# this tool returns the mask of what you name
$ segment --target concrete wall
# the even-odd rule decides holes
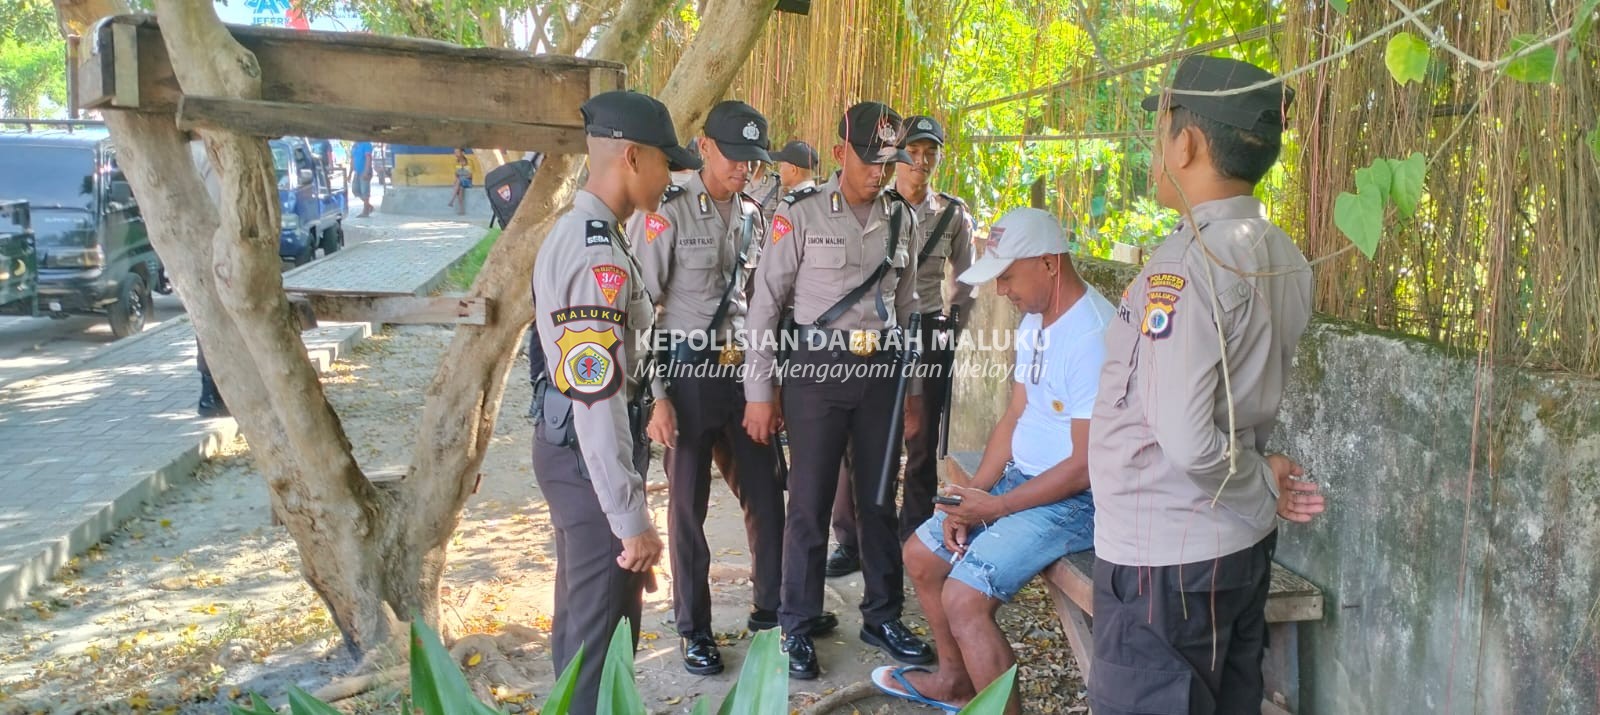
[[[1319,320],[1301,343],[1275,443],[1302,462],[1331,498],[1331,511],[1313,526],[1284,528],[1278,559],[1322,588],[1327,599],[1324,621],[1301,625],[1302,713],[1333,715],[1412,713],[1600,713],[1600,442],[1600,382],[1506,369],[1480,371],[1474,355],[1453,355],[1427,342]],[[968,379],[958,386],[952,448],[979,449],[1004,404],[1006,386],[1000,379]],[[1132,266],[1080,259],[1079,268],[1113,303],[1135,272]],[[1015,325],[1014,310],[990,291],[983,292],[971,324],[980,329]],[[1009,354],[965,351],[961,359],[979,363],[1011,361]]]

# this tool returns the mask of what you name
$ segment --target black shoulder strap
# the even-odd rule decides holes
[[[955,201],[950,201],[940,215],[933,229],[918,256],[919,265],[930,257],[934,248],[938,245],[959,207]]]
[[[682,186],[676,185],[670,185],[664,192],[661,202],[663,205],[669,203],[679,197],[686,193]]]
[[[886,247],[885,258],[863,282],[850,291],[847,295],[824,312],[813,324],[818,327],[824,327],[836,320],[876,285],[892,266],[893,258],[898,248],[903,221],[905,203],[901,200],[893,200],[892,204],[894,208],[890,216],[889,226],[890,234]]]
[[[753,215],[749,212],[743,212],[740,244],[722,296],[707,329],[708,336],[716,332],[725,318],[730,307],[732,297],[744,264],[745,256],[749,249],[753,234]]]
[[[783,202],[792,205],[800,201],[821,194],[820,188],[813,186],[791,192],[783,198]]]

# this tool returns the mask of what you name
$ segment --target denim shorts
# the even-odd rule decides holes
[[[943,545],[943,525],[947,514],[939,510],[916,530],[916,534],[923,544],[942,559],[953,564],[949,578],[959,581],[990,597],[1009,602],[1029,580],[1064,555],[1093,548],[1094,507],[1091,494],[1087,490],[1063,501],[1035,507],[1003,517],[985,527],[979,526],[969,529],[967,552],[959,558]],[[1008,463],[1000,480],[989,492],[996,496],[1012,491],[1031,478]]]

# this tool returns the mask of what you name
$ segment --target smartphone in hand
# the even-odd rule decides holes
[[[960,506],[963,502],[962,496],[956,495],[936,495],[933,499],[934,504],[948,506]]]

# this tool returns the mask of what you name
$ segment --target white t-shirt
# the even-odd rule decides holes
[[[1019,470],[1031,478],[1067,459],[1073,452],[1070,420],[1091,418],[1099,382],[1099,373],[1105,358],[1104,330],[1114,315],[1114,307],[1091,286],[1086,294],[1053,323],[1041,330],[1042,316],[1038,313],[1023,316],[1016,335],[1017,360],[1014,372],[1015,381],[1023,385],[1027,403],[1012,436],[1012,458]]]

